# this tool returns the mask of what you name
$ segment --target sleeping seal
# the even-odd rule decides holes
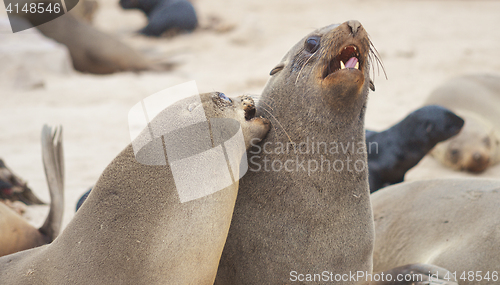
[[[477,74],[454,78],[435,89],[427,99],[426,104],[437,104],[450,109],[465,120],[464,126],[458,135],[436,146],[431,154],[443,164],[455,170],[463,170],[476,173],[482,172],[490,166],[494,165],[500,161],[500,76]]]

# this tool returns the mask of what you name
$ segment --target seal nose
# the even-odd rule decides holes
[[[473,160],[476,162],[481,162],[483,159],[482,155],[480,154],[482,153],[476,152],[473,155]]]
[[[359,28],[360,26],[361,28],[361,23],[359,21],[355,20],[349,20],[347,23],[347,24],[351,30],[351,32],[354,36],[356,34]]]
[[[481,153],[482,152],[476,152],[471,156],[472,160],[468,165],[467,170],[471,172],[478,173],[482,172],[483,171],[488,167],[489,163],[489,159],[486,155]]]

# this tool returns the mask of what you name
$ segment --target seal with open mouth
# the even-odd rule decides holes
[[[250,170],[240,183],[240,188],[228,237],[223,253],[215,284],[287,284],[293,281],[302,284],[297,276],[302,273],[320,273],[326,270],[341,274],[358,271],[371,272],[374,233],[367,175],[364,123],[365,108],[369,88],[375,89],[369,76],[370,62],[377,59],[367,33],[359,21],[349,21],[342,24],[328,26],[314,31],[298,42],[272,71],[259,103],[259,114],[264,114],[263,109],[267,109],[274,119],[272,128],[260,147],[250,151]],[[331,143],[350,145],[345,151],[330,152]],[[362,280],[345,282],[342,284],[362,284]]]
[[[136,154],[133,148],[134,140],[105,169],[88,198],[59,237],[51,244],[0,258],[0,280],[7,284],[195,284],[213,284],[219,260],[227,234],[238,189],[238,182],[211,194],[185,202],[181,200],[173,174],[173,164],[159,165],[145,165],[137,159],[149,155],[140,151]],[[230,99],[221,92],[200,94],[201,101],[193,102],[190,97],[180,101],[160,112],[150,123],[155,126],[163,126],[189,120],[194,112],[202,108],[207,119],[233,119],[239,123],[244,140],[243,150],[265,136],[270,127],[267,119],[257,117],[253,101],[248,95]],[[208,141],[215,142],[218,135],[212,127]],[[224,157],[222,167],[229,165],[231,157]],[[185,173],[190,180],[198,179],[195,173]],[[192,135],[186,143],[201,139]],[[208,169],[216,173],[224,169]],[[165,120],[174,116],[178,121]]]

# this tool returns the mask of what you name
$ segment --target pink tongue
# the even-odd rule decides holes
[[[350,58],[345,64],[345,67],[348,68],[355,68],[355,66],[358,61],[359,60],[355,57]]]

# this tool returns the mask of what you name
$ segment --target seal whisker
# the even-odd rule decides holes
[[[269,114],[279,125],[284,132],[285,134],[288,138],[291,143],[293,143],[292,139],[291,138],[283,126],[279,121],[270,111],[265,108],[261,106],[260,108]],[[277,131],[277,130],[273,123],[274,130]]]
[[[380,75],[380,70],[379,68],[381,67],[383,72],[386,79],[387,80],[388,79],[387,76],[384,65],[380,57],[380,55],[378,51],[375,47],[372,41],[368,38],[369,46],[369,57],[372,62],[372,63],[376,62],[377,64],[377,68]],[[375,73],[374,70],[374,65],[373,68],[373,73]],[[375,61],[374,61],[373,59],[375,59]],[[372,75],[375,76],[375,74]]]
[[[315,55],[317,51],[315,52],[309,56],[305,62],[302,66],[296,78],[294,85],[296,85],[302,71],[307,64],[310,59]]]
[[[255,95],[250,95],[256,102],[256,103],[261,101],[262,99],[262,95],[258,95],[254,94]],[[275,101],[273,98],[268,97],[265,99],[267,99],[271,100],[274,105]],[[266,104],[266,105],[270,106],[267,104]]]
[[[274,110],[269,104],[264,101],[261,102],[263,103],[268,107],[272,110],[270,111],[274,111]]]

